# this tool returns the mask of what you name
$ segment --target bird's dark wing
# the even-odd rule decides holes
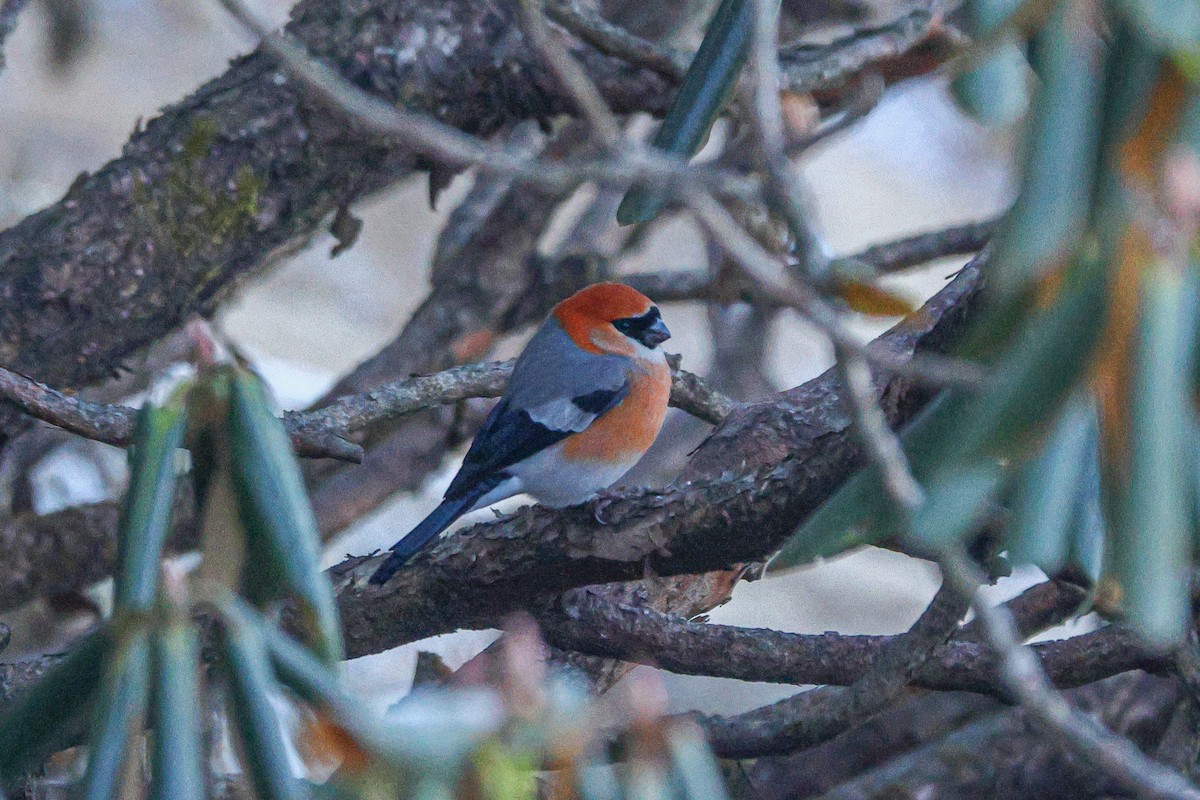
[[[555,444],[570,435],[583,430],[597,418],[621,402],[630,390],[627,383],[613,389],[601,389],[573,398],[549,402],[533,408],[514,408],[508,396],[501,400],[492,411],[474,440],[458,473],[444,496],[449,499],[468,493],[481,481],[491,479],[507,468]]]

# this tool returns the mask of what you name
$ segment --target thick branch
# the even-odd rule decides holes
[[[120,509],[118,503],[106,502],[70,508],[44,515],[28,513],[0,520],[0,547],[4,568],[0,572],[0,612],[16,608],[36,598],[74,590],[111,576],[118,543],[115,535]],[[176,510],[170,547],[176,552],[196,546],[197,534],[192,522],[190,497],[175,503]]]
[[[0,610],[19,606],[35,597],[58,593],[93,583],[109,576],[115,555],[118,503],[99,503],[38,516],[33,513],[0,520],[0,553],[6,553],[4,574],[0,575]],[[499,397],[512,370],[512,361],[482,363],[385,385],[378,390],[347,397],[321,410],[285,417],[295,447],[306,456],[323,441],[335,440],[348,445],[342,437],[374,423],[436,404],[453,403],[467,397]],[[89,438],[120,446],[131,444],[135,410],[119,405],[100,405],[79,401],[0,368],[0,396],[23,398],[22,406],[48,421]],[[707,388],[699,378],[679,369],[672,391],[671,403],[709,422],[717,423],[734,408],[730,400]],[[187,500],[176,502],[176,549],[184,549],[194,544]],[[318,450],[319,455],[328,455],[329,450]]]
[[[1005,685],[1017,698],[1026,712],[1043,727],[1045,735],[1058,746],[1090,762],[1115,781],[1138,796],[1200,800],[1200,788],[1174,769],[1155,760],[1143,752],[1132,742],[1105,729],[1090,717],[1075,711],[1061,694],[1055,691],[1045,671],[1029,646],[1021,644],[1016,627],[1007,609],[992,606],[976,594],[973,604],[989,642],[999,657],[998,674]],[[965,592],[974,591],[979,584],[979,571],[966,556],[954,549],[941,553],[940,563],[945,581]]]
[[[831,741],[786,756],[766,757],[747,765],[732,777],[731,796],[740,800],[795,800],[816,796],[878,765],[886,763],[924,743],[940,739],[980,716],[1003,709],[992,699],[965,693],[940,693],[917,696],[897,704]]]
[[[562,296],[549,289],[531,293],[522,290],[543,271],[530,257],[542,229],[529,221],[549,219],[560,198],[533,188],[518,189],[510,180],[484,177],[476,181],[466,200],[452,215],[440,237],[431,272],[432,291],[397,339],[340,381],[316,408],[348,395],[366,393],[414,374],[428,374],[486,356],[489,346],[503,329],[538,319]],[[350,470],[345,463],[314,459],[304,465],[321,532],[326,536],[336,532],[397,491],[417,489],[452,450],[471,422],[483,416],[469,414],[465,423],[451,407],[434,407],[373,428],[364,439],[366,462]],[[90,558],[81,562],[73,554],[74,538],[39,536],[40,521],[23,515],[10,520],[11,542],[31,549],[37,556],[15,558],[25,565],[22,572],[4,574],[7,602],[18,605],[38,595],[22,592],[43,587],[40,576],[54,575],[54,591],[84,586],[111,571],[112,558]],[[78,549],[95,555],[115,552],[115,524],[90,529],[78,538]],[[542,147],[534,125],[522,125],[507,140],[534,153]],[[527,299],[532,293],[541,301],[532,316],[507,323],[515,298]],[[571,124],[549,145],[553,153],[571,149]],[[108,502],[105,519],[116,520],[117,504]]]
[[[411,152],[348,126],[342,118],[307,103],[303,92],[281,74],[272,56],[256,53],[235,62],[229,71],[165,112],[132,137],[121,158],[78,180],[61,202],[0,235],[0,295],[6,299],[0,321],[0,364],[55,385],[78,386],[110,374],[127,354],[164,334],[192,314],[211,312],[230,282],[314,234],[335,210],[412,172],[416,164]],[[468,0],[432,4],[416,1],[352,3],[306,0],[298,6],[289,29],[317,55],[386,99],[468,132],[487,135],[518,119],[550,116],[568,109],[517,32],[513,10],[507,3],[478,3]],[[669,97],[669,86],[659,77],[585,48],[580,54],[616,109],[661,111]]]
[[[662,576],[719,570],[764,557],[777,548],[805,515],[827,498],[860,463],[858,449],[848,427],[835,377],[829,373],[770,401],[736,410],[692,458],[681,482],[662,491],[627,491],[607,494],[583,506],[560,510],[527,508],[500,522],[478,526],[453,534],[382,588],[365,585],[376,559],[355,557],[333,569],[352,657],[457,628],[491,624],[505,611],[533,605],[537,597],[585,585],[642,578],[647,568]],[[901,355],[954,338],[980,280],[976,266],[968,267],[920,313],[872,345]],[[893,423],[909,418],[929,396],[901,379],[891,380],[883,402]]]
[[[700,717],[699,721],[716,754],[728,758],[742,758],[784,753],[831,739],[880,711],[900,696],[914,672],[922,666],[937,646],[948,639],[969,607],[969,598],[957,588],[944,583],[929,606],[908,632],[893,638],[881,647],[871,668],[849,687],[823,687],[795,695],[773,704],[731,717]]]
[[[855,774],[844,773],[844,784],[821,794],[830,800],[869,800],[882,797],[923,797],[956,798],[1002,797],[1011,800],[1041,800],[1048,797],[1091,798],[1128,796],[1121,786],[1106,776],[1094,762],[1065,752],[1044,732],[1023,708],[986,714],[949,735],[930,740],[895,759],[878,762],[873,769]],[[1180,702],[1180,688],[1172,681],[1161,677],[1132,673],[1068,692],[1069,699],[1080,711],[1100,720],[1107,728],[1134,741],[1139,748],[1150,750],[1161,737],[1169,714]],[[766,786],[758,779],[754,785],[763,788],[762,800],[804,796],[785,773],[777,786]]]
[[[812,635],[693,622],[647,609],[615,604],[582,592],[573,592],[563,610],[539,616],[547,642],[562,649],[649,665],[677,673],[799,685],[806,684],[850,685],[865,676],[896,637],[844,635],[830,632]],[[1149,649],[1127,628],[1110,626],[1081,636],[1037,644],[1032,647],[1052,681],[1061,688],[1079,686],[1131,670],[1158,670],[1169,666],[1167,655]],[[972,642],[952,641],[936,649],[927,663],[913,674],[912,686],[941,691],[969,691],[1012,700],[997,675],[997,660],[988,646]]]
[[[456,355],[473,356],[495,336],[494,332],[540,319],[557,299],[585,284],[591,269],[564,264],[552,272],[538,271],[536,282],[525,292],[516,276],[525,274],[526,237],[521,237],[512,255],[498,264],[477,259],[476,248],[469,238],[467,243],[448,244],[439,251],[462,253],[462,259],[448,258],[435,277],[439,285],[412,327],[389,349],[340,384],[333,393],[369,397],[374,387],[416,385],[386,382],[386,375],[409,372]],[[840,433],[846,422],[840,413],[831,377],[827,376],[769,402],[736,409],[730,422],[718,429],[690,463],[685,479],[713,479],[726,472],[726,464],[752,469],[778,463],[791,451],[803,452],[818,442],[811,473],[813,504],[853,467],[855,454]],[[1,551],[23,567],[6,570],[0,585],[0,609],[18,606],[42,594],[78,588],[110,575],[118,504],[107,503],[42,519],[26,514],[10,519],[3,530]],[[368,462],[352,471],[328,472],[320,461],[307,464],[318,488],[313,499],[323,533],[334,532],[393,490],[418,486],[425,472],[444,457],[453,425],[444,411],[435,409],[405,417],[402,429],[391,437],[382,451],[369,449]],[[903,329],[892,336],[898,352],[904,352],[916,338],[933,348],[958,325],[951,314],[932,333],[923,328]],[[685,272],[678,284],[657,274],[628,277],[630,282],[657,296],[680,284],[689,292],[702,285]],[[959,286],[929,306],[930,315],[921,319],[932,322],[972,293]],[[895,412],[900,410],[899,398],[905,394],[904,381],[895,381],[888,396]],[[467,268],[484,262],[498,269],[473,278]],[[516,294],[521,296],[521,306],[512,310],[495,300]],[[380,477],[358,492],[360,471]],[[482,232],[483,239],[494,242],[499,230]],[[183,513],[191,509],[187,503],[178,506]],[[532,193],[523,192],[517,206]],[[60,529],[64,535],[46,535]]]

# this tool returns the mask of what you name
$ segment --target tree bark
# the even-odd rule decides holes
[[[0,234],[0,364],[60,388],[86,385],[116,372],[131,353],[164,335],[191,314],[209,314],[230,288],[256,268],[303,245],[337,209],[409,175],[423,164],[409,151],[376,137],[365,136],[338,114],[312,105],[266,54],[256,51],[136,132],[118,158],[91,175],[82,174],[61,201]],[[469,132],[486,136],[521,119],[549,117],[570,109],[519,33],[513,3],[324,0],[307,0],[298,5],[288,30],[358,85]],[[576,50],[616,111],[661,111],[671,94],[663,78],[581,46]]]

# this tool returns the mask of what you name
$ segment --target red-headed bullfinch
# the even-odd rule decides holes
[[[503,396],[483,424],[440,505],[399,542],[369,581],[382,585],[415,554],[462,515],[524,492],[553,507],[580,503],[615,482],[635,464],[653,443],[663,423],[671,388],[671,373],[659,345],[671,336],[656,306],[643,294],[622,284],[604,283],[585,288],[557,305],[520,354]]]

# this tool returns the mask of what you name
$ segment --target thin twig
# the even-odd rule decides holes
[[[476,166],[485,171],[512,175],[522,180],[553,188],[567,188],[584,181],[627,187],[636,183],[650,183],[669,191],[682,192],[700,183],[740,196],[754,196],[758,191],[757,181],[726,172],[688,165],[682,160],[661,153],[635,152],[599,160],[586,160],[564,163],[527,157],[504,146],[492,144],[423,115],[392,106],[346,80],[340,73],[312,57],[289,33],[275,33],[240,0],[219,0],[229,13],[261,39],[262,47],[277,57],[285,70],[306,87],[313,98],[339,111],[368,130],[391,138],[450,167]]]
[[[755,20],[750,57],[750,70],[753,80],[753,100],[748,122],[758,141],[759,156],[766,167],[768,188],[778,210],[786,221],[795,239],[796,250],[801,260],[802,274],[811,279],[820,279],[828,265],[828,258],[823,245],[810,223],[804,188],[789,159],[780,96],[782,77],[777,54],[779,3],[775,0],[749,0],[754,3]]]
[[[476,364],[386,384],[373,391],[341,397],[318,410],[287,413],[285,417],[298,454],[308,457],[328,457],[351,461],[361,460],[361,448],[343,438],[379,421],[395,418],[432,405],[457,402],[468,397],[497,397],[507,376],[502,364]],[[0,397],[11,402],[33,417],[93,440],[124,448],[132,441],[134,408],[94,403],[57,391],[20,374],[0,368]],[[985,222],[939,230],[872,247],[849,258],[866,262],[883,272],[899,265],[977,250],[985,244],[994,222]],[[696,300],[758,300],[753,291],[728,288],[700,269],[626,275],[621,279],[661,303]],[[926,379],[944,385],[978,385],[979,377],[971,365],[922,354],[907,362],[866,347],[866,360],[892,373]],[[716,423],[732,408],[732,402],[705,386],[702,380],[683,370],[677,370],[672,395],[674,405],[707,422]]]
[[[515,181],[511,176],[490,174],[479,176],[473,183],[467,194],[450,213],[439,234],[429,266],[430,281],[436,283],[440,276],[452,273],[464,257],[470,257],[469,248],[482,237],[488,237],[489,245],[493,245],[488,226],[494,224],[500,209],[511,195]],[[542,134],[536,122],[531,120],[517,124],[507,138],[507,145],[529,157],[545,153],[547,149],[547,137]],[[569,125],[561,130],[554,141],[560,142],[572,132]],[[531,247],[521,236],[522,251]],[[513,231],[515,226],[503,225],[500,230]],[[552,192],[548,202],[553,203],[559,198]],[[495,247],[499,252],[507,254],[505,247]]]
[[[539,600],[581,586],[643,579],[648,572],[660,576],[728,571],[764,559],[794,533],[795,526],[861,467],[861,451],[848,428],[837,375],[830,372],[777,397],[739,409],[691,456],[679,480],[665,488],[613,490],[580,507],[566,509],[524,508],[506,519],[453,532],[381,587],[366,583],[383,556],[351,558],[330,570],[347,635],[348,654],[355,657],[458,628],[493,627],[497,617],[511,610],[534,608]],[[899,353],[950,346],[973,315],[981,282],[980,263],[968,267],[924,307],[926,312],[877,339],[875,346]],[[927,404],[929,393],[898,380],[891,382],[897,402],[888,404],[889,420],[899,426]]]
[[[487,362],[453,368],[428,376],[420,376],[393,382],[367,392],[343,397],[317,410],[287,414],[289,430],[303,435],[319,430],[343,436],[354,434],[380,422],[406,415],[427,407],[454,403],[469,398],[493,398],[502,394],[515,362],[511,360],[500,362]],[[674,365],[671,404],[716,425],[733,408],[733,402],[708,388],[700,378]]]
[[[836,310],[814,291],[785,277],[776,260],[739,226],[732,216],[710,193],[701,190],[687,195],[685,201],[705,230],[732,258],[742,269],[757,300],[793,308],[815,325],[834,342],[863,357],[870,363],[889,372],[918,378],[940,386],[956,385],[975,389],[982,384],[983,374],[973,365],[952,359],[932,358],[897,359],[863,344],[849,328]]]
[[[949,256],[968,254],[982,249],[998,230],[999,218],[955,226],[933,233],[924,233],[869,247],[855,255],[834,262],[843,260],[865,263],[878,273],[895,272],[926,264],[933,260]]]
[[[430,375],[396,381],[367,392],[345,396],[318,410],[285,413],[285,424],[298,455],[310,457],[331,457],[353,460],[356,449],[361,459],[361,448],[345,439],[375,424],[436,405],[448,404],[475,397],[499,397],[514,366],[511,361],[465,365]],[[31,416],[92,440],[120,447],[131,445],[137,410],[128,406],[97,404],[69,396],[19,374],[0,368],[0,397],[12,402]],[[676,367],[671,404],[715,425],[734,407],[731,400],[708,388],[700,378]]]
[[[136,412],[126,406],[98,404],[53,389],[15,372],[0,368],[0,395],[29,415],[68,431],[96,441],[123,447],[130,443],[133,432],[133,416]]]
[[[927,232],[891,242],[871,246],[864,250],[836,260],[859,263],[878,273],[900,270],[941,258],[978,252],[988,243],[996,222],[991,220]],[[682,302],[701,300],[728,303],[736,301],[774,305],[756,294],[750,282],[736,280],[737,274],[725,273],[715,277],[706,270],[685,267],[649,273],[636,273],[619,276],[619,280],[639,290],[659,303]],[[881,356],[867,355],[870,362],[893,373],[929,378],[951,372],[949,385],[978,386],[982,377],[973,365],[920,355],[912,368],[904,367]],[[581,256],[569,254],[560,259],[555,273],[564,272],[563,266]]]
[[[948,40],[959,50],[967,44],[967,38],[925,9],[915,9],[887,24],[861,28],[827,45],[793,44],[779,50],[784,65],[782,86],[792,92],[801,93],[835,86],[874,63],[901,56],[935,33]],[[636,36],[584,7],[576,0],[550,0],[545,8],[547,15],[581,40],[602,52],[622,59],[633,65],[650,69],[676,82],[681,79],[690,61],[690,55],[666,48]]]
[[[774,0],[754,0],[755,22],[751,58],[754,87],[751,126],[758,138],[760,155],[766,165],[770,192],[793,233],[803,268],[791,286],[781,287],[786,297],[794,298],[796,308],[817,321],[834,342],[838,369],[846,389],[855,426],[868,458],[880,471],[885,489],[902,519],[912,514],[923,504],[924,491],[912,475],[907,458],[896,434],[891,430],[878,405],[871,369],[861,346],[848,336],[837,312],[824,306],[813,287],[803,285],[807,282],[823,282],[830,261],[809,223],[803,187],[787,155],[783,116],[779,93],[782,81],[777,52],[779,3]],[[754,278],[762,283],[764,277],[755,273]]]
[[[1007,610],[989,604],[975,592],[981,582],[980,573],[960,550],[945,552],[940,559],[945,580],[962,591],[971,591],[975,596],[973,606],[1001,663],[1000,677],[1030,715],[1038,721],[1057,744],[1074,752],[1140,797],[1173,798],[1180,800],[1200,800],[1200,789],[1174,770],[1152,760],[1129,740],[1101,728],[1090,718],[1077,713],[1052,686],[1033,651],[1019,641],[1015,624]]]
[[[877,402],[876,389],[870,366],[863,357],[839,344],[835,347],[838,371],[846,388],[855,428],[869,460],[880,472],[885,490],[901,518],[907,518],[916,512],[924,502],[924,490],[912,474],[908,460],[898,436],[893,432]]]
[[[623,140],[620,124],[607,105],[593,81],[555,36],[546,22],[542,0],[518,0],[522,29],[534,50],[538,53],[582,114],[586,117],[594,135],[611,151],[615,152]]]
[[[305,86],[314,99],[338,110],[368,130],[393,139],[451,167],[477,166],[484,171],[506,173],[535,184],[563,188],[587,181],[623,187],[652,183],[656,188],[685,197],[701,185],[750,200],[759,194],[760,182],[754,178],[692,164],[646,148],[622,154],[619,158],[561,163],[528,157],[485,141],[430,118],[384,102],[346,80],[341,74],[314,58],[287,33],[275,33],[241,0],[218,0],[229,13],[261,39],[262,47],[277,57],[284,69]],[[800,92],[832,84],[852,76],[874,60],[899,55],[925,38],[933,28],[933,19],[926,11],[912,12],[886,28],[863,31],[815,54],[804,53],[794,76],[789,69],[789,89]]]
[[[928,38],[935,30],[948,39],[957,50],[963,50],[968,40],[938,16],[926,9],[917,8],[889,23],[875,27],[864,27],[826,45],[799,44],[782,47],[779,52],[783,67],[783,85],[791,91],[809,91],[837,86],[849,76],[856,74],[871,64],[901,56]]]
[[[872,72],[862,74],[841,106],[832,112],[817,128],[806,134],[790,138],[787,144],[787,155],[794,157],[845,130],[864,118],[875,109],[882,98],[886,84],[882,76]]]
[[[546,15],[583,41],[605,53],[622,59],[636,66],[642,66],[652,70],[675,82],[681,80],[686,70],[690,57],[684,53],[666,48],[637,36],[622,27],[613,24],[575,0],[550,0],[545,7]]]
[[[802,131],[785,130],[786,138],[785,152],[790,159],[800,156],[811,148],[843,131],[862,119],[878,105],[886,87],[886,82],[882,76],[873,72],[863,72],[845,92],[846,96],[839,107],[824,114],[822,120],[813,128]],[[757,166],[752,159],[756,154],[743,150],[736,152],[726,151],[716,162],[727,169],[751,169]]]
[[[828,498],[861,465],[860,451],[847,428],[836,375],[828,373],[777,397],[741,408],[692,456],[681,480],[665,490],[627,489],[608,492],[582,507],[563,509],[529,507],[504,520],[449,534],[443,542],[382,588],[365,583],[378,559],[354,557],[331,569],[351,657],[373,653],[417,639],[462,628],[495,627],[497,620],[513,610],[534,608],[569,588],[644,578],[647,570],[664,576],[728,570],[765,558],[793,533],[795,524]],[[925,312],[881,337],[875,346],[901,353],[952,346],[975,311],[985,258],[967,268],[925,306]],[[71,540],[46,546],[44,536],[18,534],[5,552],[9,583],[26,601],[38,596],[37,589],[21,588],[34,575],[53,574],[57,592],[82,586],[111,570],[111,555],[84,576],[77,568],[63,570]],[[928,393],[892,382],[896,402],[887,408],[893,425],[908,420],[923,407]],[[112,524],[92,527],[93,553],[114,552],[116,505],[109,503]]]
[[[537,247],[570,192],[521,184],[510,176],[480,172],[439,235],[429,274],[430,288],[395,338],[344,376],[309,408],[317,409],[346,395],[361,393],[413,375],[428,375],[465,363],[484,359],[497,338],[528,324],[540,322],[555,303],[571,293],[544,284],[548,268],[541,263]],[[328,460],[310,461],[303,468],[320,530],[332,535],[399,492],[415,491],[425,483],[430,472],[453,456],[454,447],[483,423],[486,411],[479,407],[462,407],[449,414],[438,408],[371,428],[360,439],[366,455],[361,466]],[[504,138],[508,145],[547,158],[569,158],[588,145],[586,122],[576,119],[563,124],[543,145],[535,121],[518,123]],[[512,317],[518,305],[528,310],[528,317],[518,320]]]

